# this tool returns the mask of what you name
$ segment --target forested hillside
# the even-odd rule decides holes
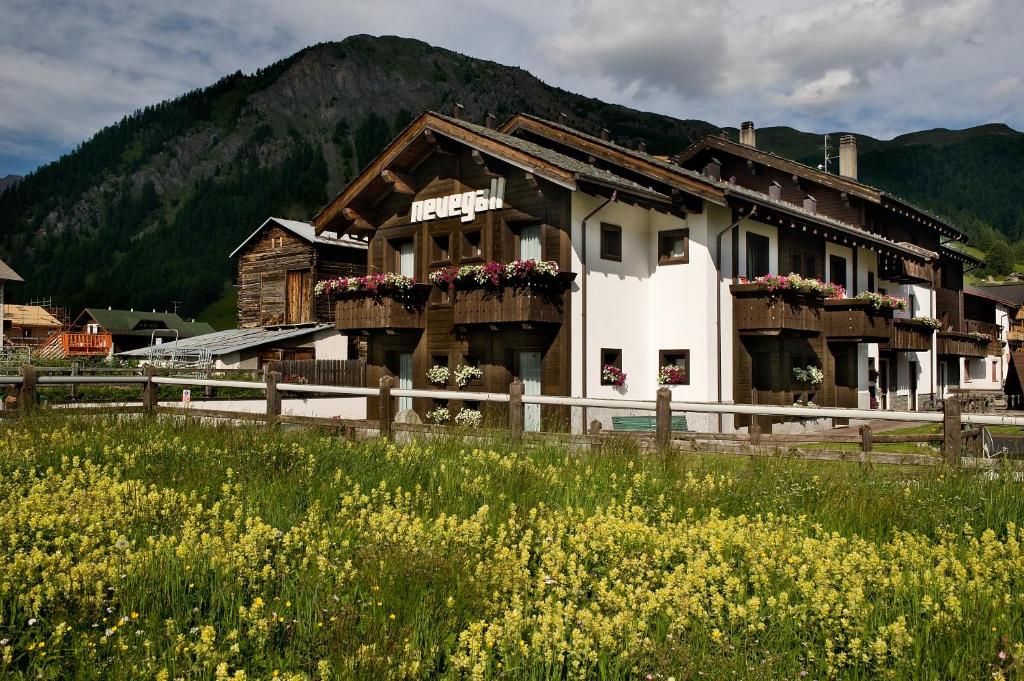
[[[390,37],[353,36],[341,42],[316,45],[251,75],[233,74],[209,87],[142,110],[105,129],[56,162],[43,166],[0,195],[0,255],[29,280],[12,292],[19,299],[48,295],[74,310],[83,306],[168,307],[181,300],[185,314],[193,314],[220,297],[235,268],[227,253],[269,214],[306,220],[417,113],[425,109],[450,111],[454,101],[464,104],[466,118],[480,121],[488,110],[501,118],[519,110],[553,118],[565,111],[571,125],[594,133],[607,126],[618,141],[631,145],[643,139],[652,153],[676,153],[699,136],[721,129],[709,123],[636,111],[550,87],[521,69],[467,57],[414,40]],[[1024,233],[1024,211],[1014,199],[1024,182],[1024,136],[999,125],[965,131],[930,131],[887,142],[862,138],[861,178],[951,217],[975,233],[993,236],[996,229],[1014,239]],[[820,137],[781,127],[759,130],[759,145],[813,163]]]

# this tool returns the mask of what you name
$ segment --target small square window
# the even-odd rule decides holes
[[[436,234],[431,237],[431,259],[433,263],[446,262],[450,260],[449,252],[450,242],[450,237],[447,232],[442,234]]]
[[[684,264],[688,262],[688,229],[679,229],[675,230],[663,231],[659,233],[659,250],[658,254],[659,258],[659,264]]]
[[[600,234],[600,257],[605,260],[622,261],[622,242],[621,227],[616,225],[601,223]]]
[[[690,351],[687,349],[674,349],[672,350],[661,350],[659,353],[659,380],[662,378],[661,373],[669,374],[666,384],[690,385],[689,368]],[[664,367],[675,367],[675,371],[669,371],[663,372]]]
[[[463,237],[461,258],[465,259],[482,257],[482,243],[480,230],[469,231],[463,232]]]
[[[601,366],[602,372],[601,385],[613,385],[613,383],[605,379],[603,373],[603,366],[610,365],[621,370],[622,368],[622,349],[615,349],[601,348]]]

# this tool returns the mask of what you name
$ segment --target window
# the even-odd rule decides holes
[[[816,262],[813,255],[805,255],[805,270],[802,275],[809,278],[817,278]]]
[[[869,292],[875,292],[875,273],[870,271],[868,273],[868,281],[867,288]]]
[[[916,300],[914,295],[910,294],[908,297],[908,309],[910,317],[916,317]]]
[[[450,259],[450,236],[447,232],[443,234],[436,234],[431,237],[431,259],[433,263],[442,262],[448,262]]]
[[[683,378],[678,384],[685,385],[689,385],[689,365],[690,351],[687,349],[675,349],[673,350],[661,350],[659,353],[659,372],[661,367],[670,366],[680,367],[683,371]]]
[[[461,259],[481,258],[483,253],[482,249],[481,230],[473,230],[463,232]]]
[[[846,258],[835,255],[829,255],[829,282],[842,286],[845,290],[847,286]]]
[[[622,353],[621,349],[613,349],[601,348],[601,369],[608,364],[622,370]],[[602,372],[601,385],[611,385],[613,384],[605,379]]]
[[[412,277],[415,276],[415,257],[414,242],[411,238],[406,240],[392,241],[392,246],[395,256],[393,271],[404,276]]]
[[[524,260],[534,260],[538,262],[542,260],[541,233],[541,226],[537,224],[524,226],[520,229],[518,234],[519,242],[519,259]]]
[[[600,257],[606,260],[621,261],[622,257],[622,239],[620,226],[602,223],[600,229]]]
[[[997,362],[994,361],[991,366],[991,376],[992,376],[991,380],[994,382],[998,380],[997,377]]]
[[[748,233],[746,236],[747,278],[751,279],[769,274],[769,239],[763,235]]]
[[[678,229],[660,232],[658,241],[659,247],[658,255],[659,259],[659,264],[683,264],[688,262],[688,229]]]
[[[790,272],[797,274],[802,274],[803,269],[802,264],[802,256],[798,253],[794,253],[791,257],[791,263]]]

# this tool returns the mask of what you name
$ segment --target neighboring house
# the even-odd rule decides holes
[[[150,358],[166,360],[176,355],[180,357],[202,354],[211,357],[213,369],[233,368],[259,370],[271,361],[335,358],[344,359],[346,355],[346,339],[332,326],[323,324],[283,327],[274,329],[244,328],[219,331],[176,341],[166,342],[155,348],[145,347],[121,353],[121,357],[142,360]]]
[[[4,334],[10,344],[17,345],[38,345],[43,342],[62,326],[59,320],[42,307],[35,305],[25,305],[5,304],[3,311]]]
[[[317,282],[328,277],[365,274],[367,243],[348,236],[339,238],[328,233],[316,235],[312,224],[270,217],[231,253],[230,257],[238,256],[238,327],[249,328],[333,321],[333,313],[326,299],[315,300],[314,287]]]
[[[183,339],[213,332],[214,330],[209,324],[186,320],[174,313],[96,308],[86,308],[71,325],[76,332],[98,337],[110,337],[109,353],[114,354],[150,345],[151,339],[155,339],[157,343]]]
[[[5,285],[9,282],[23,282],[22,277],[16,273],[13,269],[0,259],[0,351],[2,351],[5,345],[5,336],[4,331],[5,325],[3,319],[4,303]]]
[[[869,374],[877,369],[881,408],[929,408],[959,385],[964,359],[1001,355],[998,344],[972,332],[963,294],[963,268],[978,261],[945,244],[968,239],[958,228],[892,195],[857,181],[856,139],[842,138],[837,176],[756,149],[753,124],[743,125],[740,144],[714,135],[701,139],[670,162],[539,118],[517,114],[497,130],[430,112],[418,117],[312,220],[318,233],[350,234],[369,241],[367,272],[410,276],[417,284],[390,295],[341,295],[336,302],[336,325],[341,332],[363,336],[368,386],[383,376],[395,376],[398,387],[428,388],[427,370],[433,365],[474,365],[483,372],[473,389],[504,392],[514,377],[523,380],[526,394],[653,398],[664,366],[672,366],[674,400],[785,404],[810,395],[791,370],[811,365],[821,368],[825,380],[810,391],[819,406],[869,407]],[[430,284],[430,274],[452,272],[447,268],[516,260],[552,261],[563,272],[542,291],[526,286],[463,290]],[[779,298],[740,280],[792,272],[842,285],[851,297],[866,291],[909,297],[912,308],[893,322],[864,301]],[[529,405],[526,416],[528,429],[582,428],[595,418],[610,426],[609,410]],[[400,397],[398,407],[425,413],[435,401]],[[626,375],[625,385],[614,385],[603,368],[610,365]],[[715,418],[691,418],[691,428],[715,428]],[[939,330],[911,317],[930,317]],[[725,428],[748,421],[726,418]]]
[[[991,339],[984,356],[963,357],[960,375],[961,379],[960,388],[968,390],[1001,390],[1006,379],[1010,361],[1011,350],[1008,339],[1020,305],[1002,294],[1000,288],[988,286],[965,286],[963,294],[965,331],[970,334],[983,336]]]

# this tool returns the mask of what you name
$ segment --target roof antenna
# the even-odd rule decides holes
[[[817,166],[818,170],[821,170],[829,174],[829,165],[830,161],[835,160],[837,155],[830,153],[830,134],[824,134],[824,142],[823,146],[819,146],[818,149],[824,151],[824,163]]]

